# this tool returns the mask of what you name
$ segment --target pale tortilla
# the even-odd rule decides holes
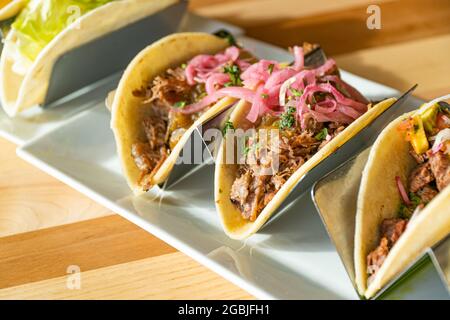
[[[6,55],[11,49],[10,41],[16,41],[17,36],[13,29],[9,33],[0,59],[0,94],[2,106],[8,115],[12,117],[29,108],[44,103],[46,96],[53,66],[59,57],[65,53],[100,36],[121,28],[159,11],[177,2],[177,0],[122,0],[108,3],[86,14],[65,29],[57,36],[42,50],[25,76],[18,75],[12,71],[13,61]]]
[[[343,131],[305,163],[291,176],[268,204],[262,211],[254,222],[250,222],[242,217],[240,212],[236,206],[230,200],[230,193],[232,185],[237,175],[238,165],[225,164],[226,154],[226,147],[225,138],[219,150],[215,171],[215,198],[216,208],[221,219],[224,230],[229,237],[236,239],[245,239],[258,231],[273,214],[301,178],[325,158],[335,151],[347,141],[369,124],[377,117],[394,103],[396,99],[392,98],[384,101],[376,105],[351,124]],[[249,129],[254,126],[246,118],[251,106],[249,103],[242,102],[231,115],[230,119],[233,123],[235,128]]]
[[[0,21],[3,21],[11,18],[17,15],[22,9],[25,6],[26,2],[25,0],[13,0],[1,9],[0,10]]]
[[[392,248],[382,266],[368,287],[367,283],[366,262],[367,255],[379,244],[379,226],[384,219],[396,217],[401,200],[395,180],[396,175],[400,177],[405,185],[411,170],[417,165],[409,152],[409,143],[397,128],[401,122],[415,112],[399,117],[383,130],[373,146],[366,166],[363,172],[357,207],[355,238],[355,262],[356,282],[359,293],[367,298],[371,298],[391,280],[415,260],[429,247],[436,243],[450,233],[450,186],[441,191],[409,225],[396,244]]]
[[[145,49],[133,60],[124,73],[114,97],[112,109],[112,121],[111,125],[116,139],[117,148],[123,171],[129,185],[136,195],[145,192],[138,183],[140,172],[135,163],[131,153],[133,143],[145,140],[145,135],[142,124],[147,109],[142,107],[142,98],[138,98],[133,95],[133,91],[139,89],[144,85],[149,83],[158,75],[170,68],[176,67],[200,54],[214,54],[222,51],[229,46],[226,40],[204,33],[178,33],[166,37],[154,43]],[[176,161],[178,156],[193,130],[200,124],[204,122],[237,100],[232,98],[223,98],[203,114],[187,131],[153,177],[152,185],[160,184],[166,180]]]

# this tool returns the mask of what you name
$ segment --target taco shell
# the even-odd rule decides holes
[[[219,214],[224,230],[229,237],[236,239],[243,239],[247,238],[258,231],[272,215],[285,199],[301,178],[324,159],[331,154],[360,131],[394,103],[396,99],[392,98],[383,101],[373,107],[351,124],[298,169],[284,184],[271,201],[264,208],[255,221],[251,222],[242,218],[241,213],[231,201],[229,197],[232,185],[237,173],[238,165],[230,164],[225,164],[226,154],[226,145],[225,138],[219,149],[215,171],[215,198],[216,208]],[[240,128],[245,130],[253,127],[253,124],[245,118],[251,107],[250,103],[242,102],[235,109],[230,118],[233,123],[235,128]]]
[[[141,108],[142,99],[134,96],[133,91],[141,88],[144,84],[149,83],[158,75],[170,68],[178,66],[188,61],[199,54],[216,54],[229,46],[227,41],[212,35],[204,33],[178,33],[166,37],[152,44],[135,57],[126,70],[120,82],[113,101],[111,126],[116,140],[117,148],[123,171],[129,185],[136,195],[144,192],[143,188],[138,184],[140,173],[131,154],[132,145],[145,137],[142,121],[145,115],[145,108]],[[223,98],[210,108],[185,132],[168,157],[154,175],[152,179],[152,185],[160,184],[166,180],[174,165],[184,145],[195,128],[202,123],[215,115],[223,109],[237,100],[230,98]]]
[[[3,21],[11,18],[18,14],[23,7],[25,6],[26,2],[25,0],[13,0],[8,3],[2,8],[0,10],[0,21]]]
[[[368,284],[366,271],[367,267],[366,256],[378,245],[379,237],[379,226],[384,219],[396,217],[401,200],[395,180],[396,175],[400,177],[403,181],[407,180],[409,173],[417,164],[409,153],[409,143],[399,131],[399,124],[415,112],[401,116],[385,128],[377,139],[371,150],[367,164],[363,172],[360,190],[358,197],[355,234],[355,261],[356,283],[360,295],[371,298],[390,281],[413,262],[429,247],[436,243],[450,233],[450,185],[441,191],[410,223],[399,239],[391,249],[384,262],[369,285]]]

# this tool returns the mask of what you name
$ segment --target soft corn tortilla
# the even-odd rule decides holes
[[[124,73],[114,97],[112,109],[112,121],[111,125],[116,139],[117,149],[121,162],[123,171],[129,185],[136,195],[144,192],[138,183],[140,173],[131,154],[132,144],[145,138],[142,121],[145,116],[146,108],[142,108],[142,99],[134,96],[133,91],[139,89],[145,84],[149,83],[158,75],[170,69],[188,61],[195,56],[201,54],[214,54],[222,51],[229,46],[227,41],[212,35],[204,33],[177,33],[164,38],[156,42],[145,49],[133,60]],[[194,129],[199,125],[215,115],[237,100],[230,98],[223,98],[203,114],[185,133],[154,176],[152,180],[152,185],[160,184],[165,181],[173,167],[183,147]]]
[[[62,31],[42,50],[25,76],[14,73],[12,69],[13,62],[7,55],[12,49],[10,43],[17,40],[17,36],[13,29],[9,33],[0,59],[0,94],[2,106],[8,115],[12,117],[29,108],[44,103],[48,88],[52,70],[58,58],[67,52],[105,34],[121,28],[159,11],[177,2],[177,0],[122,0],[108,3],[88,13]]]
[[[367,298],[371,298],[391,280],[415,260],[429,247],[436,243],[450,233],[450,186],[441,191],[409,225],[396,244],[392,248],[382,266],[369,286],[367,285],[366,256],[379,244],[379,226],[384,219],[397,217],[397,213],[401,200],[395,180],[396,175],[406,182],[411,171],[417,165],[409,152],[409,143],[398,130],[398,126],[413,113],[409,113],[398,118],[383,130],[371,150],[368,161],[363,173],[358,199],[355,234],[355,262],[356,282],[359,293]]]
[[[218,154],[215,172],[215,197],[216,207],[222,222],[225,231],[228,236],[235,239],[244,239],[250,236],[259,230],[271,216],[280,205],[301,178],[324,159],[335,151],[347,141],[369,124],[377,117],[394,103],[396,99],[392,98],[384,101],[376,105],[351,124],[343,131],[305,163],[291,176],[268,204],[262,211],[254,222],[242,218],[241,213],[231,201],[229,197],[232,185],[237,173],[239,165],[225,164],[226,154],[226,143],[223,141]],[[243,102],[232,114],[230,119],[233,123],[235,128],[240,128],[245,130],[253,127],[253,124],[245,118],[252,106],[248,103]]]
[[[6,5],[1,9],[0,10],[0,21],[3,21],[13,17],[19,13],[24,6],[25,6],[26,2],[25,0],[12,0],[11,2]]]

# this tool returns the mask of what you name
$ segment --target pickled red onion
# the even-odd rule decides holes
[[[212,75],[206,80],[205,87],[207,94],[209,95],[213,94],[216,90],[216,85],[222,86],[226,83],[230,81],[230,76],[227,74],[221,73],[217,73]]]
[[[402,182],[400,177],[398,176],[395,177],[395,178],[398,189],[401,196],[405,204],[409,206],[411,203],[405,188]]]
[[[450,129],[448,128],[441,130],[436,136],[436,138],[431,150],[432,153],[434,154],[440,151],[445,141],[446,141],[450,140]]]
[[[366,104],[370,103],[369,102],[360,92],[350,85],[345,82],[337,76],[333,75],[323,76],[323,80],[328,81],[334,82],[339,85],[343,87],[348,93],[350,96],[349,98],[353,99],[359,102]]]
[[[294,61],[293,69],[297,71],[299,71],[303,69],[304,67],[304,53],[303,48],[298,46],[294,46],[293,51],[295,60]]]
[[[251,102],[253,102],[255,94],[253,91],[247,88],[239,87],[226,87],[216,91],[212,94],[207,96],[198,102],[193,104],[188,105],[183,108],[176,109],[176,111],[185,114],[189,114],[201,111],[206,107],[226,96],[233,98],[245,100]]]

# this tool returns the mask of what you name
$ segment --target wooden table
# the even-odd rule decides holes
[[[250,295],[166,244],[115,214],[21,160],[15,154],[15,145],[0,139],[0,289],[0,298],[77,298],[212,299],[252,299]],[[450,2],[445,0],[377,1],[372,0],[312,1],[287,0],[196,0],[191,2],[190,10],[244,27],[250,36],[285,47],[305,41],[319,42],[343,69],[404,91],[415,83],[421,84],[415,94],[427,100],[450,92]],[[82,269],[82,290],[67,290],[66,285],[69,265],[77,265]],[[369,30],[366,26],[368,4],[377,4],[381,9],[381,30]]]

